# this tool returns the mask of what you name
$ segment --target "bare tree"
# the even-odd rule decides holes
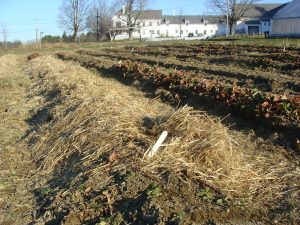
[[[134,29],[137,26],[142,22],[142,15],[144,9],[149,5],[150,1],[148,0],[120,0],[118,5],[123,5],[122,10],[120,10],[118,14],[119,18],[127,24],[129,36],[129,40],[132,40],[132,37]]]
[[[217,12],[222,14],[226,17],[228,11],[228,15],[229,33],[233,35],[237,21],[241,19],[248,10],[254,6],[252,5],[260,0],[211,0],[211,5],[213,9]]]
[[[87,0],[63,0],[62,4],[58,18],[58,23],[60,27],[69,31],[73,33],[73,38],[76,42],[77,40],[78,33],[82,32],[86,27],[86,19],[88,15],[88,9],[89,9]]]
[[[109,4],[107,0],[94,0],[94,2],[89,12],[89,16],[87,18],[87,26],[89,30],[97,34],[97,41],[105,36],[108,32],[112,22],[112,17],[113,13],[112,8]]]

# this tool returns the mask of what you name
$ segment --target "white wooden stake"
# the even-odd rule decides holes
[[[159,148],[162,144],[166,138],[168,134],[168,132],[167,131],[163,131],[159,138],[155,144],[149,152],[149,150],[145,153],[144,157],[145,155],[148,159],[149,158],[153,157],[158,150]]]

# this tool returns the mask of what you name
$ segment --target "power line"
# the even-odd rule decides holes
[[[26,30],[8,30],[7,32],[8,34],[21,33],[31,33],[35,31],[34,29],[30,29]]]
[[[13,24],[6,24],[6,26],[13,27],[24,26],[28,26],[32,25],[32,21],[31,23],[16,24],[12,25]],[[57,22],[52,21],[54,22],[41,22],[38,24],[43,25],[54,24]]]
[[[35,21],[37,19],[21,20],[8,20],[0,19],[0,23],[18,24],[29,23],[31,23]],[[40,19],[40,21],[45,21],[43,22],[50,21],[57,21],[57,18],[43,18],[45,19]]]

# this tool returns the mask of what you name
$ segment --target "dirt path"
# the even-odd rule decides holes
[[[31,82],[29,78],[24,75],[21,70],[23,63],[21,59],[13,55],[0,56],[0,225],[19,224],[26,224],[32,221],[33,196],[29,190],[29,177],[31,177],[32,166],[29,162],[30,157],[26,151],[26,145],[19,142],[25,134],[28,127],[26,121],[30,107],[27,101],[27,90]]]

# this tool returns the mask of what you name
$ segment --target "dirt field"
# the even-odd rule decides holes
[[[300,224],[300,167],[298,141],[299,133],[295,133],[299,128],[297,97],[299,93],[299,51],[293,48],[284,50],[250,46],[230,47],[195,44],[185,45],[169,45],[81,50],[77,52],[58,53],[59,58],[68,59],[63,61],[52,55],[44,55],[29,61],[23,56],[5,55],[0,57],[0,83],[1,87],[0,108],[1,127],[0,164],[0,224],[189,224]],[[194,92],[187,92],[191,76],[196,86],[204,80],[218,81],[218,90],[237,88],[241,97],[244,90],[256,90],[261,98],[246,102],[246,106],[262,101],[272,105],[267,113],[281,117],[275,125],[274,120],[250,114],[244,117],[235,103],[224,109],[222,101],[210,98],[212,91],[203,86],[200,90],[203,96],[196,96]],[[163,131],[168,131],[168,137],[153,159],[146,157],[145,152],[152,147]],[[278,109],[289,102],[288,113]],[[248,92],[248,98],[252,98],[252,92]],[[183,90],[176,82],[185,86]],[[233,114],[224,118],[229,112]],[[182,83],[183,75],[186,80]]]
[[[224,43],[213,44],[209,43],[201,44],[190,44],[154,45],[142,47],[128,46],[124,48],[110,48],[95,50],[80,50],[75,53],[58,53],[59,58],[73,60],[88,68],[94,68],[109,76],[113,73],[114,77],[125,83],[141,82],[146,84],[138,85],[140,89],[149,92],[149,84],[152,85],[153,92],[160,90],[159,96],[166,98],[175,106],[179,104],[183,105],[187,103],[195,108],[204,109],[215,115],[225,117],[231,112],[233,116],[227,118],[229,124],[236,124],[239,129],[244,129],[248,127],[255,130],[256,134],[264,138],[272,138],[275,129],[277,133],[276,142],[282,144],[283,146],[299,150],[300,116],[300,102],[299,98],[300,82],[299,76],[300,72],[299,50],[295,48],[286,48],[270,46],[240,45]]]
[[[30,153],[27,147],[22,141],[30,127],[26,121],[29,117],[29,111],[32,109],[33,103],[28,103],[28,98],[27,94],[31,81],[27,75],[22,72],[22,68],[24,65],[24,61],[14,55],[5,55],[0,58],[0,125],[0,214],[0,224],[25,224],[32,221],[32,213],[34,209],[34,197],[31,186],[32,182],[30,178],[35,167],[30,162]]]

